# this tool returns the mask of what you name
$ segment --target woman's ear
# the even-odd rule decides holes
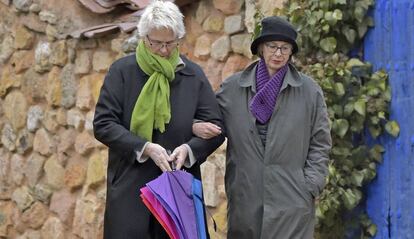
[[[291,54],[289,58],[289,62],[294,63],[295,63],[295,59],[293,54]]]
[[[263,58],[263,44],[261,44],[258,46],[257,53],[257,54],[259,58]]]

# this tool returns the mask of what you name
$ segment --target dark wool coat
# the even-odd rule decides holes
[[[217,98],[222,111],[222,115],[228,141],[227,150],[227,161],[225,177],[225,184],[228,201],[228,239],[309,239],[313,237],[315,218],[314,198],[319,195],[325,183],[325,178],[328,172],[328,156],[331,145],[330,129],[327,110],[322,91],[318,85],[310,78],[296,71],[294,67],[290,65],[283,82],[271,119],[269,119],[265,147],[263,144],[255,124],[256,120],[249,109],[249,104],[256,91],[255,78],[257,65],[255,62],[244,71],[236,74],[225,81],[217,94]]]
[[[131,115],[138,96],[149,77],[139,68],[134,54],[120,59],[113,63],[105,78],[96,107],[94,119],[94,132],[96,139],[109,147],[109,158],[107,174],[107,193],[104,223],[104,238],[125,239],[168,238],[161,226],[150,213],[142,202],[139,195],[139,189],[162,173],[150,158],[144,163],[137,162],[135,151],[140,151],[147,141],[129,132]],[[200,179],[200,164],[225,140],[222,135],[209,140],[203,140],[193,136],[192,131],[193,118],[201,119],[221,125],[220,112],[214,93],[205,75],[200,67],[182,56],[186,68],[177,71],[175,79],[170,85],[171,120],[163,134],[154,129],[153,142],[161,145],[167,150],[173,150],[182,144],[187,143],[191,148],[197,161],[188,171],[193,174],[196,178]]]

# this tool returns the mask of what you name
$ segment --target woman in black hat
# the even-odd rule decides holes
[[[263,19],[261,33],[251,44],[251,52],[261,58],[241,72],[237,73],[225,80],[217,94],[222,113],[225,133],[227,137],[227,162],[225,180],[226,193],[228,198],[228,238],[246,239],[267,238],[272,239],[313,238],[315,219],[315,209],[314,200],[322,191],[328,171],[328,156],[331,145],[329,121],[322,90],[314,80],[298,71],[292,64],[291,57],[299,50],[296,42],[297,32],[289,22],[279,17],[272,16]],[[211,124],[202,122],[193,124],[193,133],[202,138],[208,138],[215,135],[218,130]]]

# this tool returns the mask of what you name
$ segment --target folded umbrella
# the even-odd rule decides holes
[[[155,180],[147,183],[147,186],[164,206],[164,207],[170,214],[170,215],[176,223],[177,227],[182,233],[182,239],[193,239],[198,237],[197,234],[196,217],[194,205],[192,197],[192,175],[183,171],[173,171],[171,172],[164,173]]]
[[[169,214],[176,227],[180,239],[206,238],[206,234],[204,216],[204,209],[202,203],[202,199],[201,182],[193,177],[191,174],[181,170],[176,170],[178,171],[165,172],[157,178],[146,184],[146,186],[157,200],[163,207],[165,211]]]

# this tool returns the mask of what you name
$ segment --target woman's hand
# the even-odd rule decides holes
[[[167,171],[171,171],[171,168],[169,162],[169,157],[166,150],[165,150],[161,145],[152,143],[148,143],[144,150],[143,154],[149,156],[154,162],[163,172]]]
[[[212,123],[208,122],[196,122],[198,123],[193,123],[192,127],[192,131],[194,135],[203,139],[210,139],[221,134],[221,128],[218,126]]]
[[[170,154],[169,161],[171,162],[175,165],[175,169],[178,170],[180,170],[184,163],[188,155],[188,150],[186,146],[184,145],[182,145],[176,148],[175,148],[171,155]]]

